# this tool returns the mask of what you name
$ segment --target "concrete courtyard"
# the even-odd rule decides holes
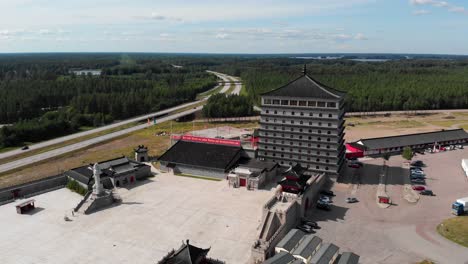
[[[261,207],[273,194],[269,191],[248,191],[244,188],[234,189],[228,187],[226,181],[212,181],[182,177],[165,174],[160,174],[155,177],[130,189],[119,189],[123,204],[88,215],[71,216],[71,209],[81,200],[80,196],[66,189],[62,189],[34,197],[37,208],[32,215],[17,215],[14,204],[0,205],[0,259],[2,264],[51,263],[155,263],[172,249],[177,249],[185,239],[200,247],[211,247],[208,257],[221,259],[227,263],[247,263],[250,256],[250,247],[255,239],[261,219]],[[70,222],[64,222],[65,213],[71,218]]]
[[[401,167],[403,160],[400,156],[393,156],[389,162],[387,193],[392,200],[393,205],[385,209],[379,208],[376,202],[376,197],[378,178],[383,159],[375,159],[364,161],[364,167],[358,170],[346,167],[346,173],[335,182],[331,189],[336,193],[331,211],[312,210],[309,214],[309,218],[318,222],[321,229],[317,230],[317,235],[321,237],[326,241],[334,243],[339,246],[342,251],[351,250],[361,256],[360,263],[386,263],[390,264],[399,263],[414,263],[427,259],[433,260],[437,263],[468,263],[468,249],[452,242],[439,235],[436,231],[436,227],[443,219],[454,217],[451,213],[451,204],[458,198],[468,196],[468,181],[460,166],[461,159],[468,157],[468,148],[463,150],[457,150],[434,154],[418,155],[413,160],[423,160],[428,166],[423,169],[427,175],[427,188],[433,190],[436,196],[421,196],[419,201],[414,204],[408,203],[403,197],[403,185],[407,180],[408,170]],[[356,197],[360,202],[353,204],[345,203],[345,197]]]

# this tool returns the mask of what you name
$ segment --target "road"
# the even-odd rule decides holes
[[[154,125],[152,122],[150,122],[114,132],[93,138],[38,154],[30,156],[6,163],[0,165],[0,173],[5,172],[31,164],[48,159],[74,151],[102,142]],[[73,139],[98,132],[113,128],[134,122],[145,120],[154,116],[165,114],[200,103],[207,100],[209,96],[198,101],[193,102],[177,106],[172,108],[138,117],[127,120],[84,132],[82,132],[36,144],[30,146],[30,149],[36,149],[64,142]],[[194,113],[201,110],[204,106],[199,106],[189,110],[156,119],[158,123],[176,119],[180,117]],[[215,72],[211,72],[221,78],[225,83],[220,92],[224,93],[228,91],[230,86],[229,80],[229,76]],[[25,151],[17,150],[13,150],[0,155],[0,158],[3,158],[12,156]],[[218,88],[218,86],[212,89]]]
[[[48,159],[70,152],[74,151],[102,142],[133,132],[139,130],[152,126],[153,124],[152,122],[139,125],[101,136],[86,140],[42,153],[24,158],[0,165],[0,173],[9,171],[26,165],[31,164]],[[158,119],[157,121],[162,122],[177,119],[177,118],[191,114],[201,110],[204,106],[199,106],[194,108]]]
[[[53,139],[35,144],[29,146],[29,150],[38,149],[61,143],[74,139],[85,136],[100,132],[132,123],[141,121],[156,116],[167,114],[174,111],[195,105],[208,99],[209,96],[200,100],[184,104],[153,113],[151,113],[115,123],[107,125],[94,129],[73,134],[66,136]],[[0,153],[0,160],[6,158],[21,154],[26,152],[20,149],[16,149],[11,151]],[[229,82],[228,76],[220,73],[209,71],[211,73],[216,75],[225,82]],[[220,93],[224,93],[229,89],[230,85],[229,83],[225,83]],[[219,85],[213,88],[213,89],[217,89]]]

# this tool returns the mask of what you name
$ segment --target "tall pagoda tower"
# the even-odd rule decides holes
[[[344,135],[344,99],[345,93],[322,84],[308,75],[304,65],[303,74],[298,78],[281,87],[261,95],[261,103],[262,107],[259,133],[258,156],[260,160],[277,162],[282,166],[292,166],[299,164],[313,172],[324,172],[330,174],[339,174],[343,165],[345,156]]]

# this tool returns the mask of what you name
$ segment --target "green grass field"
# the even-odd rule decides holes
[[[437,226],[437,230],[439,234],[450,240],[463,246],[468,247],[468,216],[458,216],[451,218],[447,219]]]

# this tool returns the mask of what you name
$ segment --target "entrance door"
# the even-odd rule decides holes
[[[131,176],[130,181],[132,184],[134,181],[134,176]]]
[[[243,178],[238,179],[240,180],[240,186],[246,186],[246,180],[247,179]]]

